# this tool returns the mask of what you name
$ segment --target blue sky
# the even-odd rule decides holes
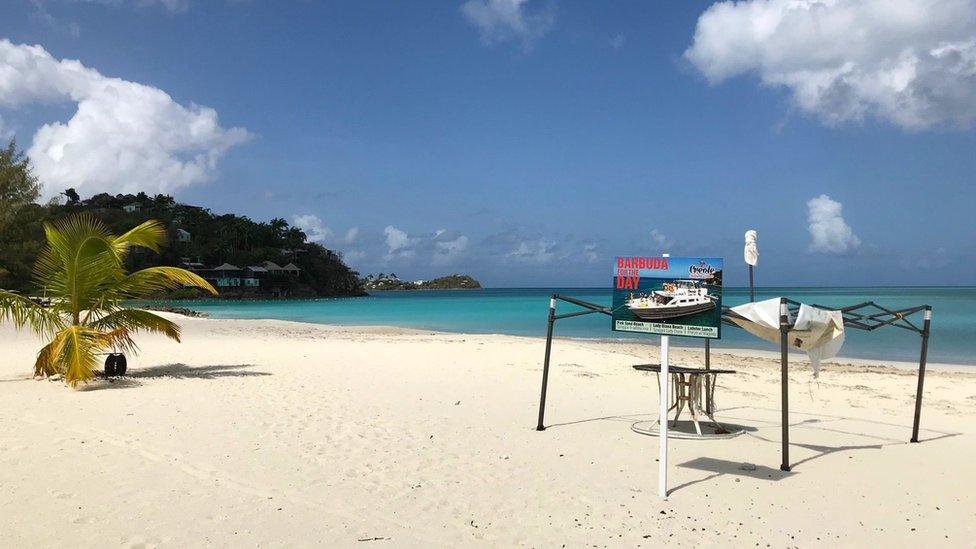
[[[283,216],[347,258],[361,272],[391,272],[412,279],[464,271],[493,286],[609,285],[613,256],[660,253],[725,256],[729,285],[746,281],[740,246],[745,229],[758,229],[761,257],[756,279],[770,285],[975,284],[974,175],[976,171],[976,5],[970,1],[942,1],[937,17],[908,2],[839,1],[834,7],[798,10],[787,1],[714,6],[709,2],[574,2],[562,0],[471,0],[467,2],[350,2],[11,0],[0,23],[0,90],[0,133],[28,149],[50,194],[73,184],[84,197],[95,192],[169,191],[180,200],[261,220]]]

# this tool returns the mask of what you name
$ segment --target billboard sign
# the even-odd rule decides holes
[[[723,258],[693,256],[689,257],[617,257],[614,268],[611,330],[663,335],[718,339],[721,333]]]

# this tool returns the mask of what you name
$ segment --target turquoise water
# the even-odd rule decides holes
[[[245,301],[213,300],[182,302],[176,304],[205,312],[215,318],[265,318],[340,325],[390,325],[453,332],[545,336],[549,295],[553,292],[604,305],[610,306],[610,289],[576,288],[487,290],[379,292],[369,297],[307,300]],[[778,288],[757,290],[757,300],[785,296],[801,302],[840,306],[872,300],[889,309],[928,304],[934,307],[929,361],[976,365],[976,287],[906,288]],[[915,333],[890,326],[870,333],[850,329],[841,356],[899,361],[917,361],[921,338]],[[609,316],[594,314],[557,322],[555,335],[607,339],[657,339],[651,336],[611,332]],[[773,351],[777,348],[734,327],[723,326],[721,340],[713,343],[715,347],[764,349]],[[725,288],[724,305],[738,305],[748,300],[747,289]],[[674,338],[674,343],[687,346],[703,345],[697,340]],[[560,301],[557,312],[576,310],[574,306]],[[922,319],[918,313],[916,325],[921,325]]]

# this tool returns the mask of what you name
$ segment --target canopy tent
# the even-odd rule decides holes
[[[821,360],[835,357],[845,340],[843,318],[840,311],[821,308],[801,303],[796,317],[789,319],[791,325],[788,340],[792,347],[806,351],[810,359],[814,372],[814,377],[818,377]],[[780,300],[775,298],[757,302],[751,302],[731,308],[727,316],[741,328],[755,336],[773,343],[779,343],[780,333]]]
[[[812,306],[818,309],[839,312],[844,327],[866,331],[872,331],[889,326],[908,330],[921,336],[921,346],[912,436],[910,442],[919,443],[918,437],[932,308],[928,304],[900,309],[890,309],[869,301],[845,307]],[[790,345],[790,331],[797,331],[797,322],[802,319],[799,314],[802,304],[781,296],[778,306],[778,325],[781,360],[782,461],[780,469],[789,472],[789,403],[788,352]],[[612,315],[612,308],[553,293],[550,300],[537,431],[545,430],[544,419],[553,333],[555,321],[590,314]],[[722,320],[724,324],[741,328],[753,320],[729,307],[723,307]],[[578,306],[583,309],[557,315],[556,310],[557,300]],[[710,340],[705,339],[705,370],[710,369]],[[920,327],[908,317],[923,312],[923,321]]]

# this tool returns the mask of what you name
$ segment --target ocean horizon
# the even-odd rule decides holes
[[[612,297],[612,289],[591,287],[525,288],[512,287],[471,290],[433,290],[379,291],[363,297],[271,300],[223,300],[217,299],[152,302],[191,308],[215,318],[246,319],[271,319],[348,326],[383,325],[457,333],[498,334],[541,337],[545,335],[549,297],[554,293],[608,306]],[[896,309],[920,305],[932,305],[933,316],[928,356],[929,363],[976,365],[976,286],[782,287],[756,288],[756,301],[784,296],[804,303],[838,307],[873,301],[885,307]],[[895,327],[886,327],[872,332],[846,329],[846,341],[838,357],[917,363],[920,350],[920,335]],[[609,316],[594,314],[558,321],[555,336],[607,340],[647,340],[650,344],[657,341],[656,336],[611,331]],[[711,342],[714,349],[732,348],[777,351],[777,347],[735,327],[723,326],[720,339]],[[748,287],[725,287],[722,305],[733,306],[748,302]],[[690,338],[672,338],[672,344],[684,347],[700,347],[704,342]],[[558,302],[557,312],[567,312],[580,309],[568,303]],[[911,318],[920,327],[923,317],[919,314]]]

